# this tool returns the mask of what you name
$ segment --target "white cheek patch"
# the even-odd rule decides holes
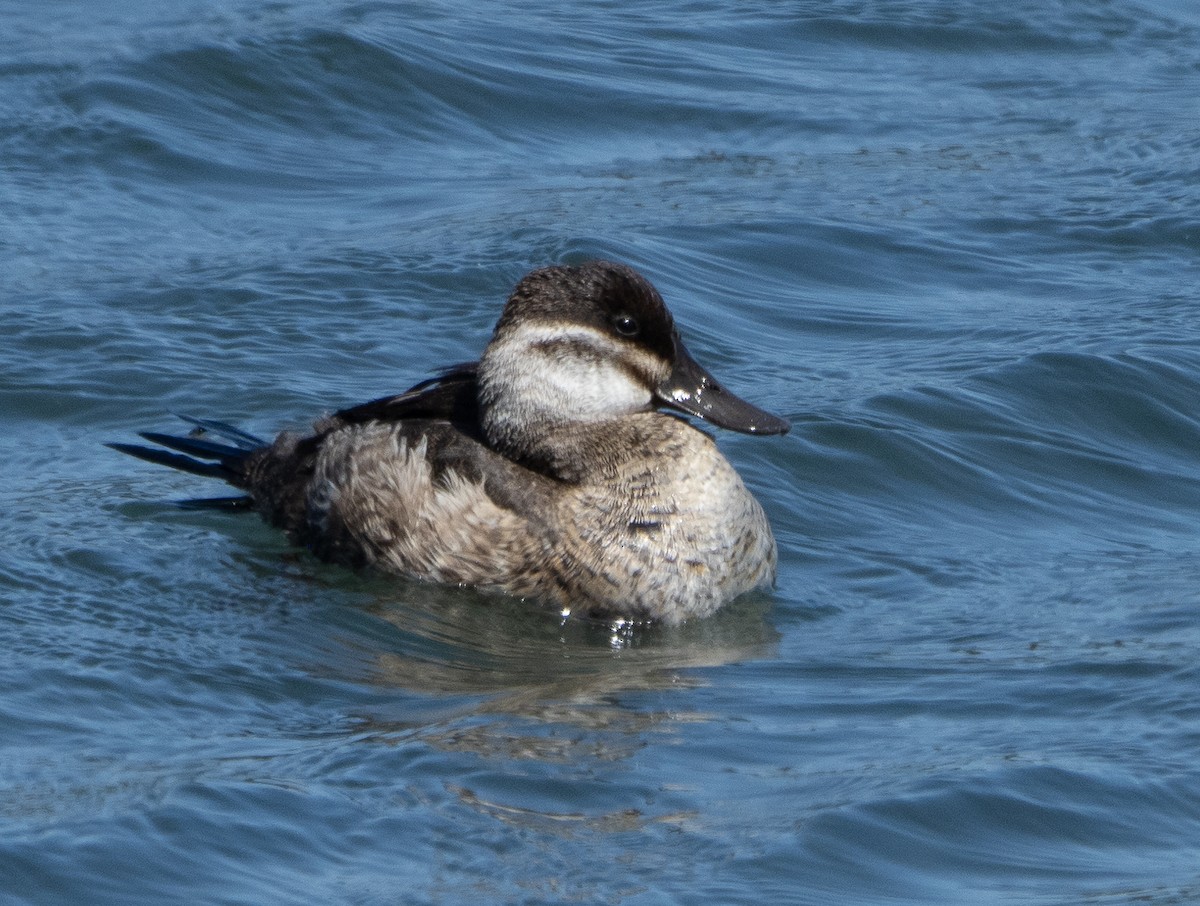
[[[646,382],[637,378],[639,372],[654,373],[654,362],[648,354],[616,342],[596,331],[579,326],[538,324],[518,327],[504,340],[489,347],[485,356],[484,380],[495,403],[554,421],[598,421],[649,409],[652,403],[652,393]]]
[[[565,411],[570,411],[577,420],[593,421],[644,410],[650,405],[651,395],[645,387],[632,379],[628,372],[607,362],[595,363],[573,360],[565,362],[553,358],[546,362],[541,392]]]

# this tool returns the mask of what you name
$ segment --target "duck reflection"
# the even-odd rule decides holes
[[[434,697],[443,706],[426,720],[365,718],[358,728],[376,740],[420,738],[436,747],[500,758],[572,763],[582,758],[608,760],[625,757],[640,746],[642,735],[707,717],[663,702],[656,694],[705,685],[704,670],[774,655],[779,636],[766,620],[768,600],[751,595],[712,618],[675,626],[559,617],[510,598],[435,586],[414,586],[401,602],[393,593],[370,602],[364,610],[388,625],[373,638],[383,648],[370,656],[368,682]]]

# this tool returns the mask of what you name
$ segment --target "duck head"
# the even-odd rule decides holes
[[[536,437],[572,424],[601,422],[657,408],[673,409],[737,432],[768,435],[786,433],[790,426],[786,420],[762,410],[728,391],[690,356],[660,295],[648,281],[626,265],[594,260],[577,266],[554,266],[535,270],[522,279],[511,295],[479,365],[479,399],[484,431],[493,446],[520,455]]]

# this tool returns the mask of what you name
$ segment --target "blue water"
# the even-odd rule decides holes
[[[1200,12],[1191,0],[982,0],[719,4],[695,0],[619,2],[71,2],[0,5],[0,634],[0,898],[4,903],[1186,903],[1200,900]],[[315,562],[253,519],[175,509],[175,499],[220,492],[200,480],[120,457],[100,444],[172,425],[170,412],[220,417],[262,434],[392,391],[478,353],[512,284],[532,266],[596,256],[629,261],[663,291],[694,354],[738,393],[794,421],[787,438],[720,437],[777,528],[781,562],[778,589],[676,630],[567,624],[521,603],[353,574]]]

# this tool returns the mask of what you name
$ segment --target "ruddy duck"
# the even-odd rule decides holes
[[[147,432],[140,436],[170,450],[126,444],[109,445],[139,458],[227,481],[245,495],[194,503],[232,509],[253,509],[323,560],[426,580],[492,589],[553,604],[565,613],[676,623],[710,614],[743,592],[774,583],[777,553],[765,513],[708,434],[658,407],[671,409],[748,434],[784,434],[790,424],[728,393],[689,355],[659,294],[643,277],[625,265],[596,261],[537,269],[519,281],[479,362],[453,367],[403,393],[337,412],[316,422],[310,435],[282,433],[270,444],[223,423],[187,418],[195,430],[183,437]]]

